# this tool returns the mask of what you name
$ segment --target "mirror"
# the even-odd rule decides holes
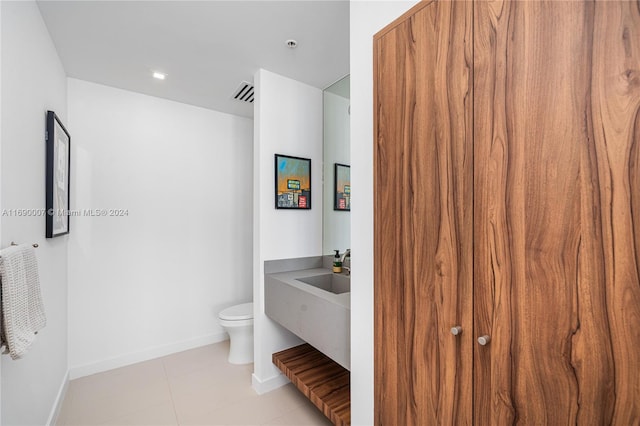
[[[323,189],[323,254],[333,254],[335,249],[343,253],[350,245],[350,168],[344,166],[350,166],[350,76],[348,75],[325,89],[323,93],[323,110],[324,118],[323,130],[324,134],[323,171],[324,180]],[[341,178],[336,183],[336,170]]]

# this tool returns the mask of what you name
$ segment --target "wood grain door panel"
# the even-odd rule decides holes
[[[638,2],[476,2],[474,16],[474,298],[476,335],[489,334],[493,338],[489,346],[475,346],[475,423],[479,425],[528,424],[637,424],[640,420],[640,283],[638,275],[640,173],[638,147],[640,96],[640,19]]]
[[[374,37],[374,170],[375,424],[382,425],[476,424],[481,425],[640,424],[640,1],[423,1]],[[455,338],[449,331],[453,325],[462,325],[463,333]],[[475,340],[486,333],[492,339],[482,347]]]
[[[471,424],[472,420],[472,180],[472,68],[472,2],[424,2],[409,16],[401,19],[377,35],[374,48],[375,64],[375,218],[375,387],[376,425]],[[463,327],[462,335],[454,336],[449,331],[455,324]]]

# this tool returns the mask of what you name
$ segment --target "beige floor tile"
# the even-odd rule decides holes
[[[158,359],[148,361],[77,379],[70,382],[69,391],[75,394],[84,395],[89,395],[93,398],[100,398],[109,397],[121,393],[123,389],[144,385],[162,380],[167,380],[162,361]]]
[[[262,419],[277,417],[277,411],[272,410],[268,411],[257,407],[258,396],[254,396],[245,400],[222,406],[212,411],[211,410],[186,419],[179,419],[181,426],[204,425],[211,426],[234,425],[243,425],[248,426],[260,424]]]
[[[298,390],[291,384],[259,397],[251,387],[252,364],[240,366],[227,364],[228,342],[223,342],[75,380],[71,382],[57,422],[57,426],[90,426],[95,425],[126,426],[201,425],[205,426],[230,425],[326,425],[324,418]]]
[[[55,423],[56,426],[67,426],[69,417],[71,413],[71,403],[70,398],[68,392],[67,395],[63,401]]]
[[[89,392],[85,393],[74,393],[71,397],[71,411],[67,419],[67,424],[84,424],[89,425],[102,424],[110,420],[125,416],[162,403],[171,403],[171,395],[168,383],[165,378],[153,382],[134,384],[127,388],[120,388],[118,393],[111,393],[107,396],[97,397]]]
[[[208,418],[207,415],[213,410],[256,397],[256,393],[252,388],[248,376],[238,379],[218,378],[213,381],[209,380],[202,381],[202,376],[195,375],[192,382],[186,381],[180,384],[180,391],[174,391],[172,386],[172,394],[178,420],[182,424],[206,424]]]
[[[287,413],[282,416],[263,424],[263,426],[329,426],[333,423],[327,418],[308,400],[307,403]]]
[[[161,404],[149,407],[140,411],[112,420],[110,420],[104,423],[105,426],[176,426],[178,425],[173,406],[171,402]]]
[[[225,361],[228,354],[229,340],[174,354],[161,358],[165,368],[168,377],[172,377],[182,375],[208,367],[218,365]]]
[[[185,374],[174,376],[168,378],[172,393],[174,395],[190,394],[214,387],[219,387],[224,388],[230,383],[236,384],[247,387],[251,387],[251,378],[252,368],[239,367],[231,365],[226,363],[207,367]]]
[[[294,385],[289,385],[261,396],[256,395],[238,402],[230,404],[205,414],[197,421],[189,424],[210,425],[260,425],[264,423],[275,419],[300,406],[301,400],[293,393],[291,387]]]
[[[292,409],[299,406],[304,405],[311,402],[304,396],[304,394],[297,389],[292,383],[290,383],[276,390],[265,395],[266,397],[273,398],[276,404],[284,405]]]

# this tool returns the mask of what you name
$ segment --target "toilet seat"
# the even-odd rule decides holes
[[[223,310],[219,314],[219,319],[225,321],[244,321],[253,319],[253,302],[232,306]]]
[[[249,326],[253,326],[254,322],[253,319],[243,320],[234,320],[230,321],[226,320],[218,319],[218,323],[223,327],[230,328],[239,328]]]

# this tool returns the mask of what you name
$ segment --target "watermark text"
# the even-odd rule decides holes
[[[87,217],[124,217],[129,216],[129,209],[78,209],[74,210],[58,209],[56,210],[50,209],[20,208],[18,209],[2,209],[1,214],[2,217],[33,217],[56,216]]]

